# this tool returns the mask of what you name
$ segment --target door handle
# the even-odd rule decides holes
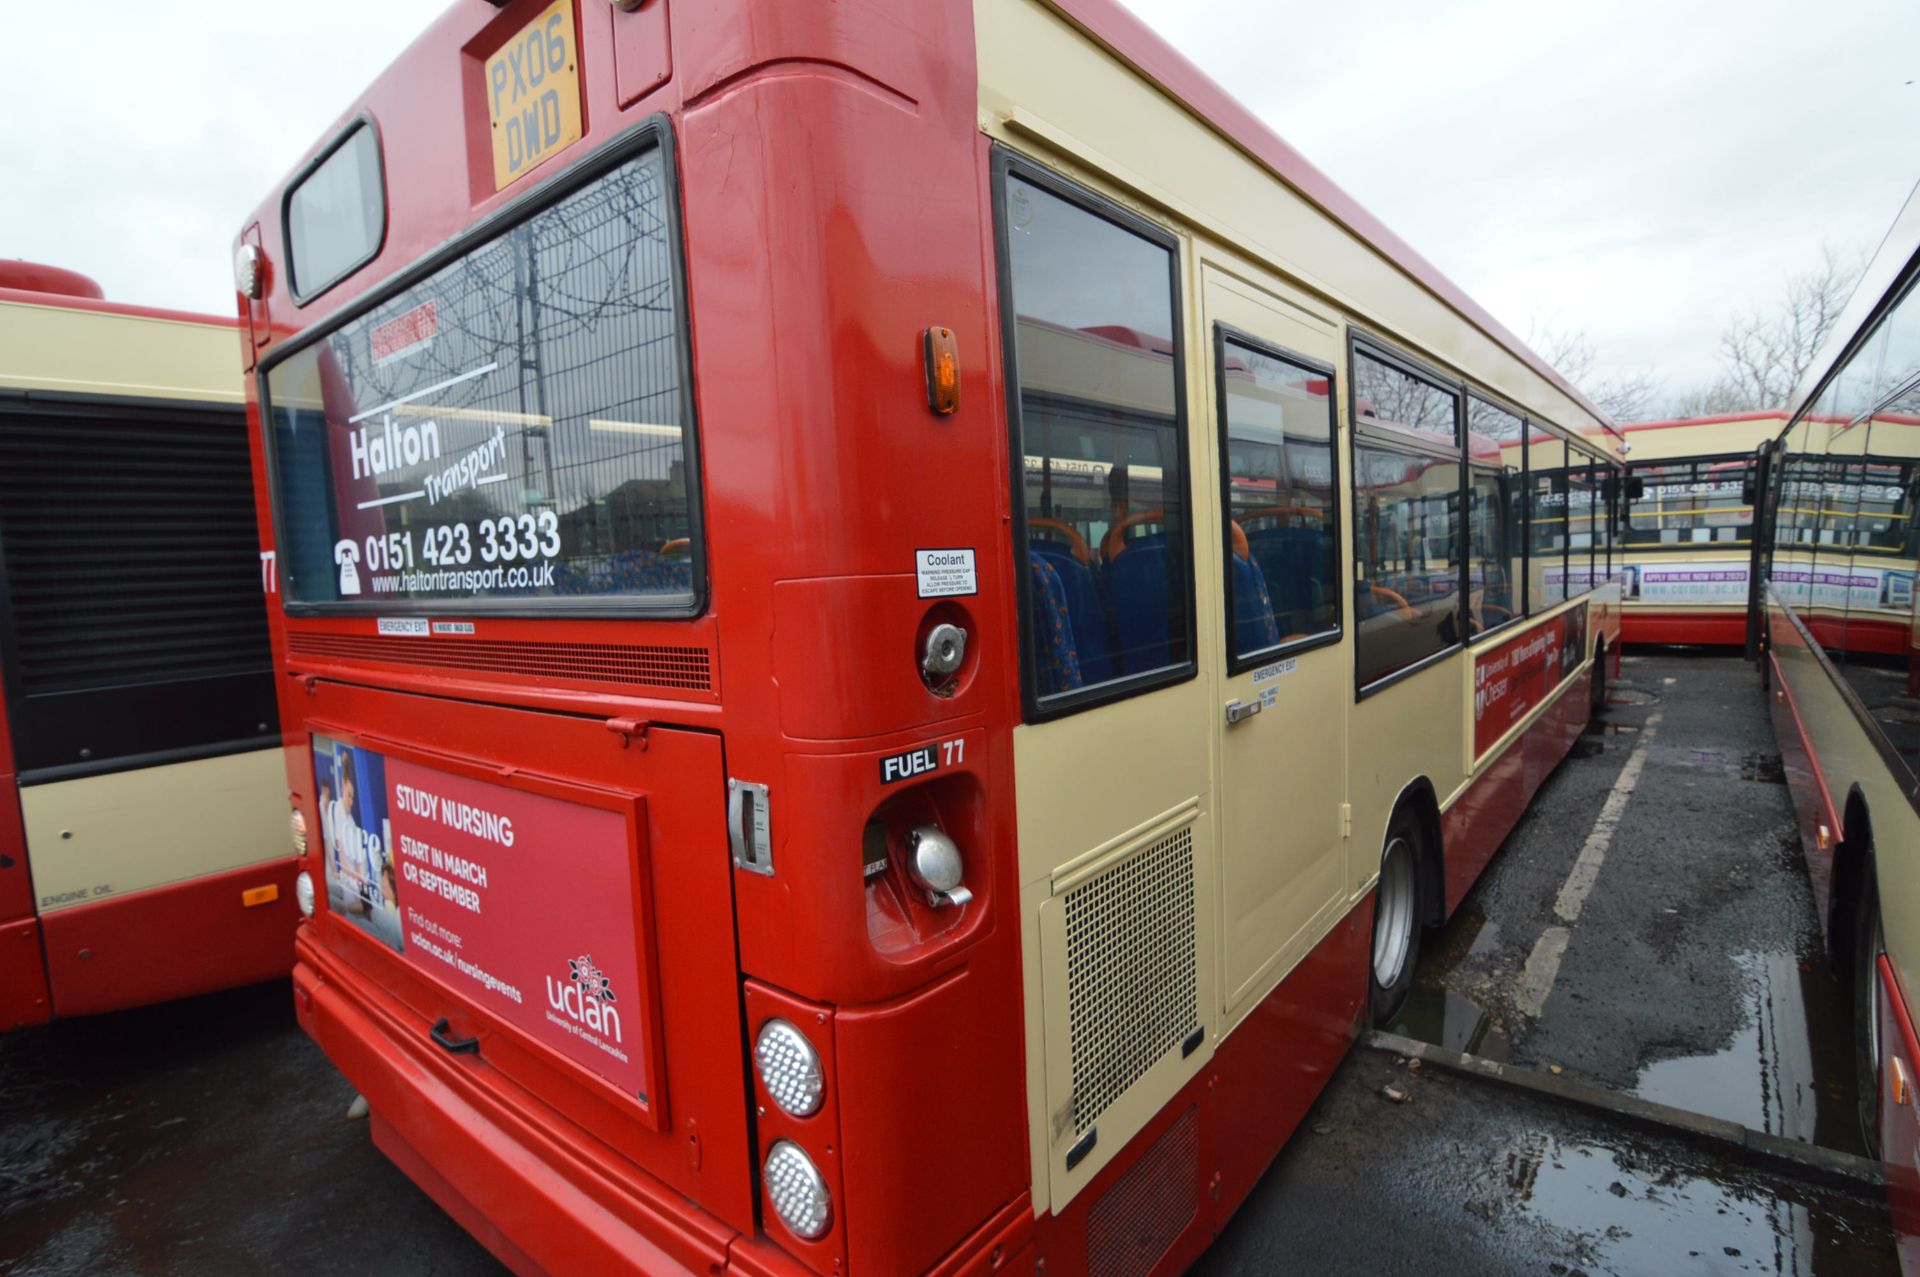
[[[430,1028],[430,1035],[437,1044],[449,1052],[455,1054],[478,1054],[480,1049],[478,1037],[455,1038],[450,1031],[450,1020],[444,1016]]]
[[[1225,708],[1226,720],[1229,726],[1237,724],[1261,712],[1263,708],[1263,702],[1258,699],[1246,702],[1235,700],[1228,703]]]

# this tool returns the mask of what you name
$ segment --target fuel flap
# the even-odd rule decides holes
[[[529,1101],[584,1128],[570,1135],[605,1142],[737,1226],[753,1226],[724,772],[718,735],[577,716],[503,708],[317,680],[305,724],[323,851],[327,902],[320,924],[325,944],[414,1014],[417,1051],[457,1056],[467,1077],[523,1108]]]

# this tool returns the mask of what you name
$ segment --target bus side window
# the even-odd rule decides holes
[[[1451,388],[1356,349],[1353,359],[1356,593],[1354,605],[1357,684],[1362,689],[1462,642],[1464,615],[1460,600],[1462,472],[1459,395]]]
[[[1332,378],[1330,372],[1222,332],[1215,334],[1225,503],[1223,526],[1230,666],[1237,669],[1287,642],[1338,632],[1338,525],[1334,478]]]
[[[1525,428],[1522,417],[1473,395],[1468,405],[1468,451],[1471,464],[1469,494],[1469,631],[1474,634],[1493,629],[1521,614],[1524,562],[1517,508],[1524,464]]]
[[[1004,177],[1001,214],[1013,373],[1017,383],[1016,455],[1021,457],[1019,579],[1026,581],[1026,677],[1036,710],[1058,712],[1105,698],[1094,690],[1112,684],[1116,693],[1182,676],[1192,668],[1192,562],[1179,372],[1176,271],[1171,238],[1125,213],[1081,199],[1066,184],[1029,176],[1008,164]]]

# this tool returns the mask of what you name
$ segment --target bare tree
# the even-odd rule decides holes
[[[1785,407],[1808,372],[1844,306],[1860,273],[1858,266],[1844,262],[1831,246],[1823,244],[1818,266],[1787,276],[1779,300],[1770,308],[1755,308],[1734,317],[1721,335],[1721,356],[1726,370],[1724,387],[1745,411]]]
[[[1755,307],[1734,315],[1723,330],[1719,341],[1723,373],[1714,383],[1682,392],[1669,407],[1676,418],[1787,409],[1794,392],[1809,371],[1849,297],[1862,267],[1823,243],[1818,265],[1786,276],[1778,299],[1772,305]]]
[[[1664,382],[1646,369],[1604,376],[1596,375],[1597,353],[1585,329],[1562,329],[1536,319],[1529,329],[1528,344],[1604,413],[1619,423],[1645,420],[1651,415]]]

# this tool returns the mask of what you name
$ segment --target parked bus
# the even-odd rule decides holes
[[[1637,423],[1624,427],[1630,455],[1629,482],[1634,491],[1620,535],[1624,594],[1622,636],[1624,642],[1739,646],[1745,642],[1757,452],[1778,434],[1785,417],[1773,412]]]
[[[1616,656],[1620,590],[1609,579],[1619,437],[1575,392],[1486,313],[1114,3],[928,0],[855,21],[833,7],[737,0],[694,6],[518,1],[455,7],[420,37],[243,226],[235,248],[280,591],[272,619],[292,798],[311,832],[294,989],[299,1019],[369,1103],[375,1143],[516,1271],[872,1274],[1174,1269],[1194,1257],[1247,1194],[1365,1023],[1389,1019],[1412,981],[1422,928],[1447,917],[1586,721],[1595,675]]]
[[[1920,568],[1920,525],[1913,516],[1920,478],[1920,193],[1910,199],[1862,277],[1770,452],[1754,606],[1764,624],[1763,676],[1798,817],[1816,905],[1832,951],[1852,981],[1862,1131],[1868,1146],[1884,1156],[1905,1271],[1920,1272],[1920,1123],[1914,1086],[1920,1055],[1913,1022],[1913,987],[1920,970],[1920,803],[1920,614],[1916,613],[1914,579]]]
[[[153,1002],[286,975],[292,966],[295,860],[286,852],[287,815],[251,473],[233,321],[108,303],[92,280],[58,268],[0,260],[0,795],[0,1030]]]

